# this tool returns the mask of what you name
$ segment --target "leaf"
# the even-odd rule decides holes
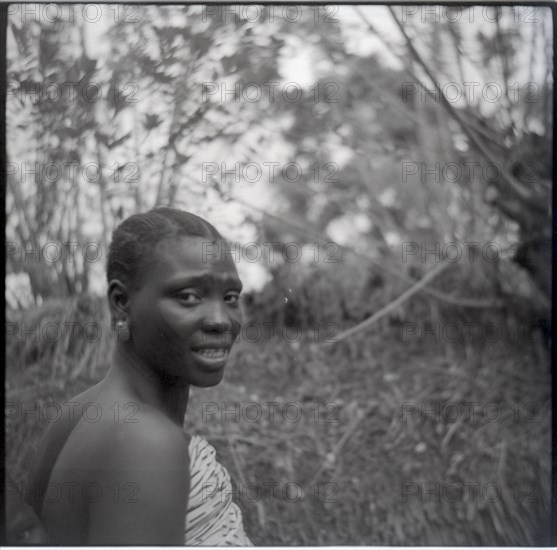
[[[144,128],[148,131],[150,131],[153,129],[158,127],[162,122],[158,114],[146,114],[144,118],[143,123]]]

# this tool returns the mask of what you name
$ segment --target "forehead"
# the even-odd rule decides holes
[[[160,276],[167,278],[178,274],[187,275],[191,273],[199,274],[204,273],[238,278],[236,266],[230,253],[226,251],[225,243],[212,237],[199,237],[182,236],[160,240],[154,248],[151,264],[152,270]]]

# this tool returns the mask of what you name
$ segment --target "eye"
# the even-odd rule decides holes
[[[225,297],[225,302],[229,304],[230,305],[236,305],[239,303],[240,295],[238,292],[229,292]]]
[[[183,303],[190,305],[192,305],[200,302],[201,298],[196,294],[192,292],[181,292],[177,294],[178,299]]]

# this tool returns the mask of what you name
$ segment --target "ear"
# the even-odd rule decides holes
[[[129,314],[129,293],[128,288],[122,281],[115,279],[109,282],[109,284],[107,293],[112,322],[116,322],[119,320],[125,320]]]

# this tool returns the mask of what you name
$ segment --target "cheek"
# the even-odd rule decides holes
[[[136,339],[135,348],[138,355],[155,370],[171,372],[175,371],[181,364],[187,355],[190,344],[189,334],[185,334],[184,330],[178,330],[173,326],[169,326],[162,318],[154,319],[152,325],[140,338]]]
[[[148,339],[163,339],[166,341],[176,338],[181,339],[187,338],[201,326],[201,321],[192,309],[188,311],[168,301],[156,303],[151,307],[146,307],[141,311],[137,311],[137,323],[142,326],[139,332]]]
[[[182,340],[186,340],[197,331],[201,330],[203,319],[199,311],[193,310],[185,310],[181,308],[172,307],[170,308],[161,308],[159,315],[159,322],[160,330],[164,332],[169,338],[173,337]]]

